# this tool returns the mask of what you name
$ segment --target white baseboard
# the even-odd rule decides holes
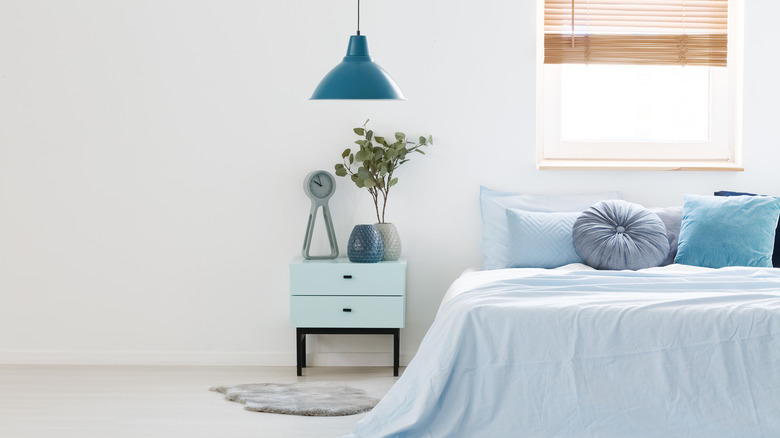
[[[209,366],[296,366],[295,354],[283,353],[209,352],[127,351],[103,351],[99,352],[81,351],[0,351],[0,364],[48,365],[52,364],[73,365],[186,365]]]
[[[0,364],[5,365],[174,365],[205,366],[296,366],[295,354],[287,353],[202,352],[126,351],[90,352],[86,351],[0,351]],[[392,366],[393,360],[392,353],[313,353],[307,355],[307,365],[314,366]],[[411,355],[401,354],[400,359],[401,366],[406,366],[411,359]]]

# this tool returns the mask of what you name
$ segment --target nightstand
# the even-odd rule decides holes
[[[375,263],[350,263],[348,259],[308,260],[299,258],[290,263],[291,322],[296,328],[297,375],[302,376],[302,368],[306,366],[306,334],[392,334],[394,338],[394,376],[398,375],[400,330],[405,324],[406,270],[406,259]]]

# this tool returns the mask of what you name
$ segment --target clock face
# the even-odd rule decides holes
[[[307,190],[313,197],[321,199],[327,198],[331,196],[335,190],[334,179],[328,172],[322,171],[312,172],[307,178],[306,183]]]

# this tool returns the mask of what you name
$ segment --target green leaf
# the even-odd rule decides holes
[[[348,174],[347,173],[346,169],[342,166],[342,168],[337,168],[335,172],[337,176],[344,177]]]
[[[342,158],[346,158],[351,152],[351,151],[348,147],[342,154]]]
[[[417,149],[416,152],[421,153],[419,154],[425,155],[425,152],[419,149]]]
[[[365,140],[364,140],[360,139],[362,140],[357,140],[353,143],[355,143],[361,146],[361,147],[365,147],[368,142]]]
[[[422,136],[420,136],[419,139],[419,144],[421,145],[425,145],[426,143],[426,138]]]
[[[398,183],[398,179],[397,177],[390,180],[389,185],[390,188]]]
[[[338,163],[335,165],[335,169],[337,170],[341,168],[344,168],[345,167],[344,164]]]
[[[370,174],[366,168],[364,167],[360,167],[357,174],[359,178],[364,179],[368,179],[370,178]]]
[[[373,158],[373,154],[370,150],[365,149],[360,152],[360,156],[359,158],[356,153],[356,157],[356,161],[363,163],[364,162],[369,161]]]
[[[349,156],[349,162],[351,166],[354,162],[354,156],[355,155],[351,154]]]
[[[368,130],[365,135],[366,140],[371,140],[373,137],[373,132],[372,130]]]
[[[363,182],[364,187],[368,188],[372,188],[376,186],[376,185],[373,180],[369,179],[364,179]]]
[[[353,131],[358,135],[363,136],[365,131],[364,128],[354,128]]]
[[[396,132],[395,135],[395,139],[396,137],[397,141],[404,141],[406,136],[404,133],[400,132]]]
[[[385,184],[385,180],[384,179],[381,179],[377,180],[377,187],[381,189],[383,189]]]
[[[375,136],[375,141],[380,144],[387,146],[387,144],[384,137],[378,136],[376,138]]]
[[[432,136],[429,135],[428,139],[428,143],[431,144],[433,144],[433,140]]]

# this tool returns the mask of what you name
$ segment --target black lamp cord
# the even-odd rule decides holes
[[[360,28],[359,30],[360,24],[360,0],[357,0],[357,35],[360,35]]]

